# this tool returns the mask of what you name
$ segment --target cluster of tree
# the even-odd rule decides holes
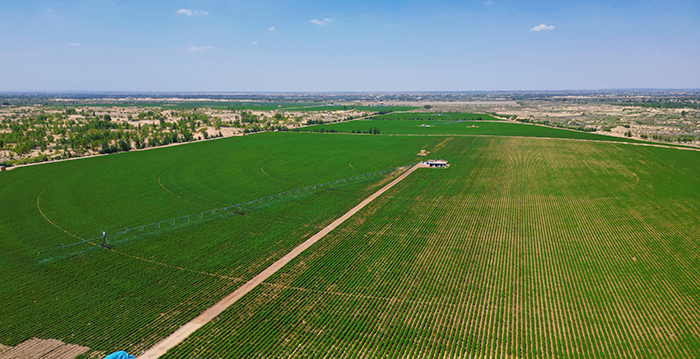
[[[523,118],[515,118],[515,120],[519,122],[526,123],[538,124],[552,127],[561,128],[579,131],[586,132],[593,132],[598,131],[596,127],[587,126],[580,124],[573,124],[553,123],[547,120],[539,120]]]
[[[279,112],[277,112],[273,117],[273,119],[276,123],[283,122],[287,120],[287,118],[283,113]]]
[[[579,131],[586,132],[593,132],[597,131],[597,127],[590,127],[581,125],[575,126],[568,125],[562,124],[554,124],[554,127],[563,128]]]
[[[132,115],[127,116],[127,121],[115,121],[110,114],[96,113],[93,109],[85,107],[72,107],[68,108],[64,107],[57,112],[50,112],[19,109],[10,117],[0,122],[0,148],[14,164],[21,161],[48,160],[86,155],[93,153],[112,153],[198,140],[211,137],[202,127],[213,127],[218,133],[213,137],[223,137],[219,128],[226,126],[238,127],[245,133],[265,131],[287,131],[286,122],[302,123],[302,117],[287,118],[281,111],[269,117],[256,115],[246,110],[239,110],[236,121],[224,121],[203,111],[190,109],[164,111],[156,107],[147,107]],[[306,120],[306,125],[325,124],[323,120]],[[373,129],[367,132],[357,130],[352,133],[378,133]],[[35,159],[28,159],[32,155]],[[345,119],[354,119],[350,116]]]
[[[450,117],[446,118],[442,117],[443,118],[423,117],[412,117],[410,118],[399,118],[402,120],[423,121],[443,121],[447,120],[462,121],[479,121],[483,120],[482,117],[473,118],[469,119],[465,117],[460,119]],[[382,120],[382,118],[381,118],[372,117],[368,119],[375,120]]]
[[[700,105],[700,103],[696,102],[684,101],[668,101],[660,102],[652,100],[649,100],[649,102],[625,103],[621,103],[617,105],[632,106],[648,108],[676,108],[674,109],[683,108],[698,108]]]
[[[241,111],[240,118],[240,122],[243,123],[251,123],[253,124],[261,122],[259,118],[255,115],[250,112],[245,111]]]
[[[372,128],[371,128],[366,132],[365,132],[358,130],[353,130],[352,133],[373,134],[380,134],[380,130],[376,127]]]
[[[87,147],[88,143],[100,140],[106,132],[127,130],[128,125],[118,125],[107,119],[96,117],[87,117],[82,121],[68,118],[68,113],[76,114],[75,108],[64,113],[54,114],[39,113],[22,116],[15,114],[9,119],[5,119],[0,127],[9,131],[0,134],[0,149],[7,150],[19,156],[26,154],[35,149],[47,150],[50,145],[71,145],[71,148]],[[85,115],[91,116],[87,112]]]
[[[246,133],[252,133],[257,132],[268,131],[272,132],[274,131],[285,132],[283,131],[288,131],[290,130],[286,127],[282,125],[278,125],[268,124],[269,125],[261,126],[255,125],[250,127],[246,127],[243,132]]]
[[[518,116],[513,114],[514,115],[498,115],[500,114],[493,112],[488,113],[493,116],[505,118],[512,120],[517,120]]]
[[[150,109],[136,115],[137,119],[158,121],[158,123],[134,125],[128,122],[114,122],[109,114],[97,115],[93,110],[69,108],[57,113],[31,113],[19,112],[0,122],[0,137],[0,150],[10,150],[12,163],[26,163],[26,161],[73,157],[89,153],[112,153],[182,142],[189,142],[210,136],[200,127],[221,124],[221,119],[210,117],[204,113],[195,111],[172,113],[169,118],[158,109]],[[53,150],[53,157],[49,154],[41,154],[33,159],[14,159],[14,156],[24,156],[36,149],[43,151]],[[220,131],[215,137],[223,137]]]
[[[332,128],[327,129],[325,128],[301,129],[294,129],[293,132],[303,132],[326,133],[341,133],[364,134],[380,134],[380,130],[376,127],[368,129],[368,131],[356,130],[347,131],[339,130]]]
[[[639,135],[642,139],[646,139],[650,138],[658,141],[671,142],[691,142],[697,140],[697,137],[693,135],[684,135],[672,136],[668,135],[650,134],[652,135],[644,134]]]
[[[40,155],[35,157],[23,159],[14,160],[8,161],[4,161],[0,162],[0,166],[10,167],[13,166],[25,164],[36,163],[45,162],[49,160],[49,157],[46,155]]]

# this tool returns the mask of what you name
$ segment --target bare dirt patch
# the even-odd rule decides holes
[[[35,359],[39,358],[44,359],[74,359],[75,357],[88,351],[88,347],[71,344],[67,344],[59,340],[53,339],[44,339],[32,338],[21,343],[14,347],[0,346],[0,359]]]

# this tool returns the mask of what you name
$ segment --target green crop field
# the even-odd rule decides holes
[[[448,137],[438,152],[453,164],[447,169],[420,169],[268,281],[165,357],[546,357],[696,357],[700,352],[700,289],[700,224],[697,220],[700,200],[700,178],[691,168],[700,168],[698,153],[643,147],[558,140]]]
[[[419,169],[326,237],[165,356],[169,358],[328,357],[694,357],[700,355],[700,153],[675,149],[568,140],[611,138],[523,124],[470,121],[419,128],[420,121],[373,120],[323,126],[329,128],[379,127],[382,136],[304,133],[264,133],[22,168],[0,173],[0,344],[13,345],[32,337],[54,338],[104,352],[127,350],[137,355],[231,292],[389,181],[384,174],[357,176],[415,163],[422,148],[453,164],[447,169]],[[59,248],[101,235],[110,232],[112,251],[89,243]],[[349,181],[311,188],[306,187],[344,179]],[[139,228],[160,221],[159,227]]]
[[[415,162],[415,151],[396,151],[381,157],[371,155],[377,150],[388,152],[395,147],[408,145],[403,138],[387,141],[378,138],[359,141],[351,137],[344,140],[305,134],[265,133],[180,146],[20,168],[0,174],[0,193],[2,213],[0,217],[0,269],[2,273],[0,344],[13,345],[33,336],[60,339],[85,345],[97,350],[145,349],[222,297],[368,195],[384,177],[378,176],[354,183],[273,200],[243,215],[228,214],[218,219],[192,217],[192,225],[164,223],[160,229],[117,236],[112,251],[98,249],[90,243],[36,255],[39,251],[121,230],[255,199],[294,189]],[[426,145],[423,139],[412,139],[411,149]]]
[[[291,111],[315,112],[322,111],[330,111],[349,110],[354,109],[359,111],[380,112],[405,111],[416,109],[416,107],[406,106],[373,106],[351,105],[330,105],[322,104],[320,105],[311,105],[301,106],[288,109]]]
[[[447,112],[443,113],[435,112],[426,113],[418,112],[411,112],[407,113],[396,113],[373,116],[373,119],[384,120],[431,120],[446,121],[469,120],[500,121],[499,119],[487,114],[465,113],[457,113]]]
[[[608,136],[585,132],[553,128],[542,126],[501,121],[437,120],[432,119],[423,121],[407,120],[357,120],[345,122],[304,127],[299,131],[313,132],[322,130],[349,133],[356,132],[363,133],[368,132],[372,129],[377,128],[381,134],[394,135],[443,135],[447,134],[469,136],[511,136],[557,138],[593,140],[635,143],[650,143],[627,138]],[[429,128],[422,125],[429,125]]]
[[[671,147],[690,148],[694,147],[674,143],[645,141],[622,137],[618,137],[570,129],[566,129],[547,126],[500,120],[486,114],[454,113],[400,113],[396,113],[373,116],[368,119],[306,127],[298,131],[325,131],[350,133],[355,132],[365,133],[377,128],[381,134],[422,135],[449,134],[471,136],[479,135],[496,136],[511,136],[561,138],[654,144]]]

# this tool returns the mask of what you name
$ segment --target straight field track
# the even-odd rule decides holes
[[[210,321],[217,317],[221,313],[263,282],[304,251],[310,247],[382,194],[401,181],[417,169],[425,166],[420,163],[415,165],[408,170],[354,207],[337,219],[284,256],[247,282],[193,319],[138,357],[140,359],[155,359],[166,353],[170,349],[181,343],[190,335]]]

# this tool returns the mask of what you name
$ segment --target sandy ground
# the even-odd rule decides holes
[[[556,123],[580,125],[597,129],[602,134],[623,137],[625,132],[632,131],[632,138],[641,139],[641,134],[651,135],[655,134],[659,135],[676,136],[686,134],[700,135],[700,110],[696,109],[660,108],[645,108],[633,106],[623,106],[601,103],[573,104],[565,104],[542,101],[533,101],[529,102],[523,102],[521,107],[495,106],[482,111],[489,112],[494,112],[504,115],[516,115],[520,118],[525,118],[533,120],[546,120]],[[604,125],[612,125],[611,132],[601,132]],[[683,144],[700,146],[700,139],[690,143]],[[477,111],[476,107],[467,110]],[[624,124],[630,127],[619,126]],[[645,140],[654,141],[650,138]]]
[[[55,339],[43,339],[33,338],[21,343],[14,347],[0,346],[0,359],[35,359],[39,358],[44,359],[73,359],[77,356],[84,353],[90,349],[87,347],[65,343]]]
[[[425,166],[419,163],[379,190],[364,200],[359,204],[337,219],[284,256],[246,283],[214,305],[206,310],[189,322],[180,327],[179,329],[161,341],[137,358],[141,359],[155,359],[166,353],[170,349],[182,342],[190,335],[207,323],[215,318],[221,313],[288,263],[356,213],[382,194],[405,178],[417,169]]]

